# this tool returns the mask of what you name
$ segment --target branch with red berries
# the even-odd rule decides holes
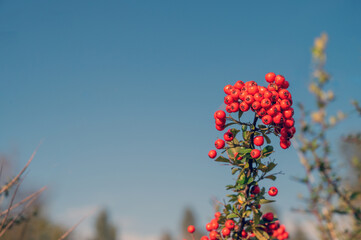
[[[217,131],[225,131],[222,139],[216,139],[215,148],[221,151],[220,157],[215,149],[208,152],[208,156],[218,162],[225,163],[231,167],[231,174],[237,176],[235,183],[225,187],[233,193],[227,195],[228,199],[223,208],[223,212],[217,212],[214,219],[206,225],[206,230],[209,231],[209,236],[203,236],[200,240],[233,239],[259,239],[263,240],[272,239],[288,239],[288,234],[285,230],[284,225],[280,225],[272,212],[262,213],[259,206],[275,201],[266,198],[265,188],[260,186],[260,181],[268,179],[275,181],[277,173],[271,173],[277,164],[268,158],[273,152],[273,145],[264,146],[265,142],[270,145],[271,141],[269,135],[273,134],[279,137],[281,148],[286,149],[291,145],[290,140],[296,132],[294,124],[291,93],[286,89],[290,86],[283,76],[272,73],[267,73],[265,79],[269,83],[267,87],[261,86],[254,81],[243,82],[238,80],[234,85],[228,85],[224,87],[225,96],[226,112],[222,110],[216,111],[214,115]],[[253,121],[248,123],[240,120],[245,112],[253,114]],[[275,197],[279,190],[275,187],[271,187],[268,192],[269,197]],[[191,225],[189,229],[191,234],[196,230]],[[260,118],[263,124],[256,124]],[[237,119],[232,114],[237,114]]]

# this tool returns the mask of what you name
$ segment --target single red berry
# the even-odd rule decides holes
[[[214,150],[210,150],[208,154],[209,157],[213,159],[214,158],[217,156],[217,152]]]
[[[276,74],[272,72],[268,73],[265,75],[265,80],[269,83],[271,83],[275,80]]]
[[[236,82],[233,87],[237,89],[241,89],[244,85],[244,82],[240,80]]]
[[[274,214],[271,212],[269,212],[263,215],[263,219],[267,221],[272,221],[274,218]]]
[[[225,119],[226,118],[226,114],[223,110],[219,110],[215,112],[215,114],[216,118],[221,119]]]
[[[285,89],[281,89],[279,92],[279,97],[282,99],[288,99],[289,97],[289,91]]]
[[[273,122],[276,124],[280,124],[284,123],[285,120],[283,114],[281,113],[277,113],[279,114],[275,114],[277,115],[273,117]]]
[[[252,86],[248,88],[248,93],[252,95],[256,94],[259,90],[258,87],[259,86]]]
[[[220,139],[217,139],[215,142],[215,147],[218,149],[222,149],[225,145],[225,144],[224,140]]]
[[[231,231],[229,230],[231,229],[229,229],[226,227],[222,229],[222,235],[225,236],[229,236]]]
[[[290,128],[294,126],[294,119],[292,118],[288,119],[286,119],[284,125],[286,126],[284,127]]]
[[[269,100],[272,96],[272,92],[267,89],[266,90],[263,94],[263,98],[268,98]]]
[[[212,224],[211,223],[207,223],[206,225],[206,229],[207,231],[211,231],[213,228],[212,229]]]
[[[227,95],[224,99],[224,103],[227,104],[232,104],[230,103],[234,102],[234,100],[232,96],[231,95]]]
[[[276,196],[278,193],[278,189],[275,187],[270,187],[269,191],[268,192],[269,195],[272,196]]]
[[[290,108],[291,107],[291,103],[289,99],[283,99],[280,103],[281,108],[284,110],[286,110]]]
[[[221,216],[221,212],[216,212],[214,215],[216,219],[220,218]]]
[[[225,223],[225,227],[229,229],[233,229],[235,226],[235,224],[233,220],[227,220]]]
[[[293,136],[296,132],[296,128],[295,127],[291,127],[289,130]]]
[[[236,112],[239,111],[239,103],[238,102],[234,102],[230,104],[230,109],[232,112]]]
[[[210,239],[212,240],[216,240],[218,236],[218,233],[217,232],[213,230],[213,232],[212,230],[209,234]]]
[[[282,86],[282,88],[287,89],[289,86],[289,82],[285,80]]]
[[[243,101],[244,101],[246,97],[248,94],[248,92],[246,91],[241,91],[241,93],[239,95],[239,99]]]
[[[254,101],[252,104],[252,109],[255,110],[259,110],[261,107],[261,103],[258,101]]]
[[[262,118],[263,116],[267,115],[267,113],[265,109],[263,108],[262,108],[257,111],[257,115]]]
[[[275,78],[275,82],[278,86],[282,86],[285,80],[285,78],[281,75],[277,75]]]
[[[269,229],[274,230],[278,229],[279,227],[279,222],[275,221],[277,222],[272,223],[268,225],[269,227]]]
[[[268,125],[272,123],[273,121],[272,117],[270,115],[266,115],[262,117],[262,122],[266,125]]]
[[[268,90],[272,92],[273,91],[278,91],[278,86],[274,83],[270,83],[267,88]]]
[[[258,185],[254,185],[251,189],[251,193],[255,194],[259,194],[260,192],[260,187]]]
[[[222,119],[216,118],[215,123],[217,125],[225,125],[226,120],[224,118]]]
[[[230,105],[226,105],[226,110],[228,113],[232,113],[232,110]]]
[[[262,146],[264,143],[264,137],[262,136],[258,136],[254,138],[254,145],[258,146]]]
[[[286,149],[290,147],[291,143],[290,141],[284,141],[280,142],[280,144],[281,148]]]
[[[251,105],[254,101],[254,97],[251,95],[247,95],[244,101],[249,105]]]
[[[261,102],[261,106],[264,108],[269,108],[271,105],[272,104],[270,99],[268,98],[264,98]]]
[[[260,157],[261,152],[259,152],[261,151],[257,149],[253,149],[250,154],[252,158],[256,159],[256,158]]]
[[[289,109],[283,111],[283,114],[286,119],[288,119],[292,118],[292,117],[294,114],[294,109],[293,108],[289,108]]]
[[[238,101],[239,97],[239,94],[242,92],[238,89],[232,89],[231,94],[230,94],[232,97],[234,101]]]
[[[214,218],[211,222],[212,229],[214,230],[218,229],[219,225],[218,221],[215,219]]]
[[[257,83],[254,81],[249,81],[245,83],[246,87],[248,88],[253,86],[257,86]]]
[[[224,87],[224,91],[228,96],[230,94],[232,89],[233,89],[233,86],[231,85],[227,85]]]
[[[216,125],[216,129],[219,131],[223,131],[225,129],[225,125]]]
[[[244,230],[242,230],[241,235],[241,237],[246,238],[248,235],[248,233]]]
[[[274,106],[272,106],[267,110],[267,114],[273,117],[274,116],[278,113],[278,111],[277,107],[273,105]]]
[[[257,101],[261,102],[263,98],[263,94],[262,94],[258,92],[258,94],[257,92],[254,96],[255,101]]]
[[[189,225],[187,230],[188,230],[189,233],[194,233],[195,231],[195,227],[193,225]]]
[[[239,104],[239,109],[243,112],[244,112],[248,111],[250,107],[249,106],[246,102],[243,102]]]
[[[208,240],[210,239],[206,236],[202,236],[201,239],[202,240]]]

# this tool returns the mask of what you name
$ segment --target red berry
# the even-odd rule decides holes
[[[270,115],[266,115],[262,117],[262,122],[267,125],[271,124],[273,121],[272,117]]]
[[[278,189],[275,187],[270,187],[269,191],[268,192],[269,195],[272,196],[276,196],[278,193]]]
[[[234,102],[234,100],[232,96],[231,95],[227,95],[224,99],[224,103],[227,104],[232,104],[230,103]]]
[[[213,228],[212,229],[212,225],[213,224],[209,223],[207,224],[206,225],[206,229],[207,231],[211,231]]]
[[[256,158],[260,157],[260,152],[261,154],[260,150],[256,149],[253,149],[250,154],[252,158],[256,159]]]
[[[239,109],[243,112],[244,112],[248,111],[250,107],[249,106],[246,102],[243,102],[239,104]]]
[[[291,103],[288,99],[283,99],[280,103],[281,108],[284,110],[286,110],[290,108],[292,104]]]
[[[224,91],[228,96],[230,94],[232,89],[233,89],[233,86],[231,85],[227,85],[224,87]]]
[[[236,82],[233,87],[237,89],[241,89],[244,85],[244,82],[240,80]]]
[[[253,186],[251,189],[251,193],[255,194],[259,194],[260,192],[260,187],[257,185]]]
[[[281,148],[286,149],[290,147],[291,143],[290,141],[286,141],[284,142],[280,142],[280,144]]]
[[[261,106],[264,108],[269,108],[271,105],[272,104],[270,99],[268,98],[264,98],[261,102]]]
[[[282,113],[278,113],[277,115],[273,117],[273,122],[276,124],[282,124],[285,120]]]
[[[271,212],[269,212],[265,214],[264,213],[263,218],[264,220],[271,221],[274,219],[274,214]]]
[[[284,122],[285,127],[290,128],[294,126],[294,119],[292,118],[288,119],[286,119],[285,124]]]
[[[282,88],[287,89],[289,86],[289,82],[285,80],[282,86]]]
[[[195,227],[193,225],[189,225],[187,230],[188,230],[189,233],[194,233],[195,231]]]
[[[232,110],[230,105],[228,105],[226,106],[226,110],[228,113],[232,113]]]
[[[221,212],[216,212],[214,215],[216,219],[220,218],[221,216]]]
[[[211,222],[212,229],[214,230],[218,229],[219,225],[216,219],[213,219]]]
[[[262,146],[264,143],[264,137],[262,136],[258,136],[254,138],[254,145],[258,146]]]
[[[275,78],[275,82],[278,86],[282,86],[285,80],[285,78],[281,75],[277,75]]]
[[[261,108],[261,109],[257,111],[258,116],[262,117],[266,115],[267,115],[267,113],[265,109],[263,108]]]
[[[216,125],[216,129],[219,131],[223,131],[225,128],[225,126],[223,125]]]
[[[230,109],[232,112],[236,112],[239,111],[239,103],[238,102],[234,102],[230,104]]]
[[[226,227],[222,229],[222,235],[225,236],[229,236],[230,234],[230,229],[229,229]]]
[[[215,118],[217,119],[215,121],[216,125],[221,125],[219,126],[224,125],[225,125],[226,120],[224,119]]]
[[[261,107],[261,103],[258,101],[254,101],[252,104],[252,109],[255,110],[259,110]]]
[[[240,91],[239,89],[232,89],[231,94],[230,94],[232,97],[234,101],[238,101],[239,97]]]
[[[201,239],[202,240],[208,240],[210,239],[206,236],[202,236]]]
[[[209,157],[213,159],[214,158],[217,156],[217,152],[214,150],[210,150],[208,154]]]
[[[293,114],[294,116],[294,112],[293,108],[289,108],[289,109],[283,111],[283,114],[286,119],[292,118]]]
[[[215,142],[215,147],[218,149],[222,149],[225,145],[225,144],[224,140],[220,139],[217,139]]]
[[[275,80],[276,74],[272,72],[268,73],[265,75],[265,80],[269,83],[273,82]]]
[[[215,112],[215,114],[216,118],[221,119],[225,119],[226,118],[226,114],[223,110],[219,110]]]
[[[210,239],[212,240],[216,240],[218,235],[218,233],[217,232],[213,230],[213,232],[212,230],[209,234]]]
[[[279,92],[279,97],[282,99],[288,99],[290,95],[289,96],[289,91],[285,89],[281,89]]]
[[[241,235],[241,237],[246,238],[248,235],[248,233],[244,230],[242,230]]]
[[[244,101],[249,105],[251,105],[254,101],[254,97],[251,95],[247,95]]]
[[[227,220],[225,223],[225,227],[229,229],[233,229],[235,226],[235,224],[233,220]]]
[[[258,92],[258,94],[257,92],[254,96],[255,101],[257,101],[261,102],[263,98],[263,94],[262,94]]]
[[[258,87],[259,86],[252,86],[248,88],[248,93],[252,95],[256,94],[259,90]]]

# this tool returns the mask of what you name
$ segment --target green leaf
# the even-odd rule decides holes
[[[273,146],[269,145],[267,145],[262,151],[263,156],[269,156],[273,151]]]
[[[222,156],[219,156],[219,157],[214,160],[214,161],[218,162],[222,162],[229,163],[230,162],[229,159],[226,158]]]
[[[266,172],[268,168],[267,166],[261,163],[260,163],[258,167],[258,169],[262,171],[262,172]]]
[[[276,180],[276,176],[272,175],[267,175],[269,176],[266,176],[264,177],[270,179],[274,181]]]
[[[233,168],[232,171],[232,175],[233,175],[238,171],[240,170],[237,168]]]
[[[242,174],[237,182],[238,184],[242,184],[243,185],[245,183],[246,179],[245,175],[243,174]]]
[[[242,214],[243,219],[244,218],[245,218],[249,217],[252,212],[251,210],[248,210],[246,211]]]
[[[268,240],[270,238],[268,234],[265,231],[261,230],[257,229],[259,228],[253,228],[253,233],[257,236],[255,237],[259,240]]]
[[[350,200],[354,200],[361,192],[353,192],[350,197]]]
[[[274,167],[275,167],[278,165],[272,162],[270,163],[269,163],[267,167],[267,171],[270,171],[274,169]]]
[[[267,144],[270,144],[271,142],[270,138],[265,134],[262,134],[263,136],[266,140]]]
[[[227,219],[236,218],[239,216],[234,213],[230,213],[232,214],[227,215]]]
[[[252,183],[254,179],[252,178],[254,177],[250,177],[247,181],[247,185],[248,184]]]
[[[244,112],[243,111],[239,111],[238,113],[238,117],[239,121],[242,116]]]
[[[264,204],[275,202],[275,200],[259,199],[261,200],[259,202],[261,205]]]

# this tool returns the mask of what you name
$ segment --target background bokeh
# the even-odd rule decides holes
[[[23,184],[23,188],[36,189],[44,185],[50,187],[45,195],[47,214],[55,221],[70,227],[83,216],[103,207],[109,210],[112,221],[120,228],[121,238],[127,240],[157,240],[162,232],[168,230],[175,236],[180,232],[180,221],[185,207],[191,206],[202,226],[213,216],[214,211],[210,199],[215,197],[221,200],[226,192],[223,187],[233,180],[228,168],[212,161],[206,156],[220,133],[214,129],[213,112],[222,107],[224,85],[240,80],[254,80],[264,85],[264,75],[271,71],[284,75],[291,85],[294,102],[312,103],[307,87],[311,72],[311,60],[310,51],[314,38],[322,32],[328,32],[329,38],[327,68],[332,75],[331,87],[335,90],[337,100],[333,109],[351,110],[350,99],[360,99],[361,81],[361,30],[360,1],[259,1],[255,3],[244,1],[59,1],[2,1],[0,3],[0,127],[1,131],[0,150],[9,157],[15,170],[21,169],[35,148],[42,143]],[[279,177],[276,183],[279,189],[278,201],[275,205],[284,221],[300,222],[304,216],[292,213],[291,208],[301,205],[296,196],[306,190],[299,183],[292,181],[290,177],[301,175],[303,171],[293,148],[281,152],[278,146],[274,155],[279,163],[278,169],[286,173]],[[351,118],[330,133],[336,147],[340,136],[360,128],[359,121]],[[92,234],[94,218],[90,217],[78,227],[77,234],[88,236]],[[335,148],[335,160],[339,151]]]

